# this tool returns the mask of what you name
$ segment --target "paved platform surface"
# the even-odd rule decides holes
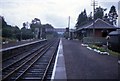
[[[62,39],[63,45],[63,54],[65,59],[65,63],[67,79],[118,79],[118,75],[120,77],[118,74],[120,72],[118,68],[120,67],[118,63],[118,58],[108,55],[101,55],[82,46],[80,42],[81,41],[74,40],[70,40]]]

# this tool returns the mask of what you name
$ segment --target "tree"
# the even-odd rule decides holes
[[[108,9],[104,9],[99,6],[99,8],[98,6],[95,10],[94,17],[95,20],[99,18],[102,19],[104,15],[104,11],[105,11]]]
[[[15,39],[19,40],[20,41],[21,32],[18,26],[14,26],[16,27],[12,27],[13,32],[12,33]]]
[[[9,38],[13,38],[12,29],[13,28],[9,25],[5,26],[2,28],[2,37]]]
[[[12,39],[18,39],[19,41],[20,34],[20,30],[17,26],[13,27],[13,26],[7,24],[3,17],[0,16],[0,20],[2,21],[2,37]]]
[[[44,26],[43,24],[43,28],[45,28],[47,34],[52,34],[54,30],[54,27],[53,26],[49,24],[45,24]]]
[[[35,19],[31,21],[30,28],[33,32],[35,32],[35,28],[40,28],[41,27],[41,23],[40,19],[37,18],[33,18]]]
[[[24,27],[26,27],[26,23],[24,21],[23,26]]]
[[[92,17],[92,12],[90,12],[90,14],[88,16],[88,21],[92,21],[93,20]]]
[[[116,21],[118,16],[116,10],[115,6],[112,6],[108,14],[110,24],[112,25],[116,25]]]
[[[42,27],[43,29],[42,33],[43,31],[42,37],[45,38],[49,37],[50,36],[55,37],[59,34],[58,33],[54,31],[54,27],[50,24],[45,24],[41,26],[44,26]]]
[[[32,39],[34,35],[31,30],[32,29],[28,29],[24,27],[22,27],[21,30],[21,35],[23,40],[30,39]]]
[[[7,27],[7,24],[4,18],[5,17],[0,16],[0,23],[1,21],[0,26],[2,26],[2,28]]]
[[[78,28],[83,25],[86,24],[88,18],[87,17],[86,10],[84,8],[84,11],[79,14],[76,25],[76,28]]]
[[[30,25],[30,28],[35,35],[35,38],[40,38],[40,34],[41,34],[42,27],[40,19],[36,18],[34,18],[34,21],[33,19]]]
[[[103,18],[103,20],[109,23],[108,14],[106,13]]]

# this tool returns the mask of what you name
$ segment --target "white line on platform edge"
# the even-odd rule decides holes
[[[57,53],[54,66],[52,74],[51,81],[53,81],[53,79],[55,78],[56,66],[57,68],[58,57],[60,50],[63,50],[62,45],[62,40],[60,38],[60,40]]]
[[[27,45],[39,42],[45,41],[46,39],[42,40],[40,40],[27,43],[15,46],[6,48],[0,49],[0,52],[9,50],[13,49]]]

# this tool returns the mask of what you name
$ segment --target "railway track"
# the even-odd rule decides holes
[[[54,64],[54,61],[56,52],[58,45],[59,40],[56,40],[42,46],[28,54],[27,54],[21,58],[20,58],[16,61],[11,64],[10,64],[2,69],[2,81],[18,81],[22,80],[27,81],[31,80],[36,81],[44,81],[46,78],[46,80],[50,79],[50,75],[52,74],[52,68]]]
[[[32,49],[30,50],[24,51],[23,49],[23,53],[18,54],[20,53],[13,55],[15,56],[11,56],[10,58],[3,60],[2,61],[2,70],[5,70],[3,69],[10,67],[8,66],[12,66],[16,63],[20,63],[19,62],[21,59],[24,63],[24,61],[28,56],[32,55],[39,50],[49,44],[49,43],[50,42],[46,43],[40,46],[34,47],[34,50],[33,47],[29,49]]]
[[[15,44],[17,45],[16,46],[10,47],[3,49],[0,50],[0,54],[2,51],[2,63],[7,61],[12,58],[13,60],[15,56],[16,57],[20,55],[24,56],[21,54],[23,54],[32,50],[36,47],[39,47],[48,41],[46,40],[38,40],[40,41],[36,41],[24,44],[20,45]]]

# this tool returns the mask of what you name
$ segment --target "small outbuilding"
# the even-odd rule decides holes
[[[118,29],[118,30],[110,32],[109,35],[110,38],[109,38],[108,42],[109,48],[120,53],[120,29]]]

